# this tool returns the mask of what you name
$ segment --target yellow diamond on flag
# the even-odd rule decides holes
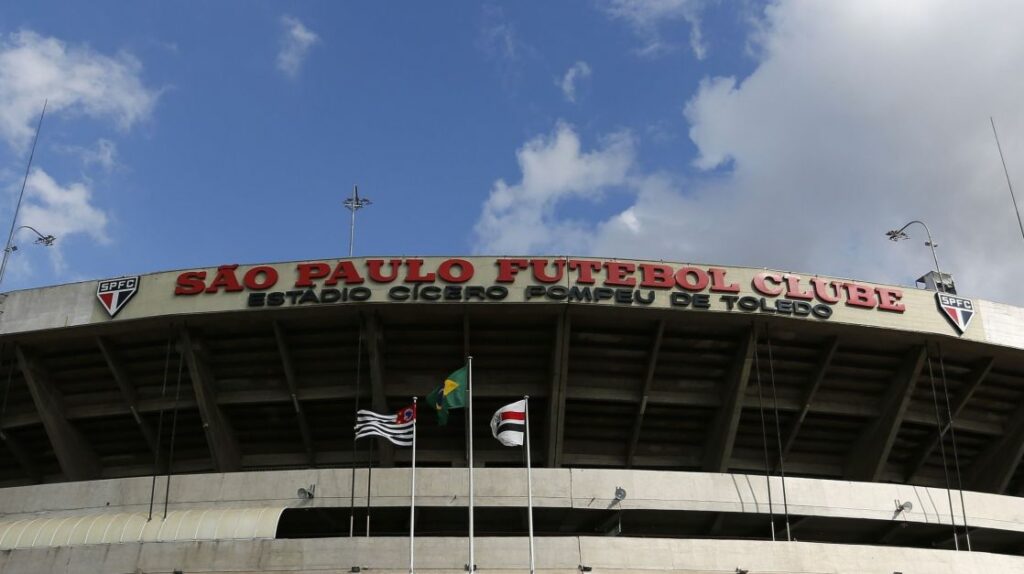
[[[444,388],[443,393],[445,397],[446,397],[453,392],[460,386],[459,383],[450,379],[446,379],[444,383]]]

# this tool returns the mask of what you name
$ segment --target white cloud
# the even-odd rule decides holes
[[[277,56],[277,68],[286,75],[293,78],[297,76],[311,48],[320,41],[319,36],[307,28],[301,21],[291,16],[286,15],[281,17],[281,24],[283,28],[283,34],[280,51]]]
[[[689,25],[689,39],[690,47],[697,59],[702,61],[706,56],[707,48],[704,42],[701,28],[700,11],[704,3],[702,0],[609,0],[605,8],[608,15],[627,21],[645,44],[638,51],[641,55],[654,56],[671,50],[675,47],[663,38],[661,28],[669,23],[681,20]]]
[[[57,242],[48,250],[56,272],[63,272],[67,270],[61,246],[78,236],[85,235],[101,243],[110,242],[106,232],[108,215],[94,204],[92,192],[87,183],[77,181],[63,186],[41,168],[33,168],[27,182],[24,201],[19,215],[18,225],[31,226],[43,234],[57,236]],[[34,241],[36,236],[28,230],[21,230],[15,241],[16,246]],[[21,274],[28,275],[32,271],[26,267]]]
[[[521,43],[518,38],[514,24],[508,21],[503,10],[499,7],[491,5],[485,5],[482,10],[482,23],[478,43],[480,47],[487,55],[509,61],[515,61],[519,59]]]
[[[576,98],[576,82],[583,79],[589,78],[591,74],[591,67],[584,61],[576,61],[566,72],[558,84],[561,89],[566,100],[575,104]]]
[[[75,234],[87,234],[97,241],[104,242],[108,241],[106,233],[107,215],[93,204],[92,190],[84,182],[75,182],[63,186],[41,168],[32,168],[26,187],[26,193],[19,217],[19,224],[35,226],[43,234],[52,234],[62,239]]]
[[[109,140],[100,138],[93,148],[87,148],[83,150],[82,159],[85,165],[98,165],[108,172],[117,166],[117,148],[115,143]]]
[[[118,153],[116,144],[113,141],[103,138],[96,140],[94,145],[89,147],[70,145],[59,145],[53,146],[57,151],[77,156],[85,167],[97,166],[108,172],[119,166],[118,159]]]
[[[600,198],[605,190],[625,184],[634,155],[634,141],[629,133],[621,132],[608,137],[601,149],[583,152],[579,138],[570,126],[560,123],[551,135],[530,140],[516,153],[523,179],[518,183],[510,185],[503,180],[496,181],[484,206],[482,214],[475,228],[478,248],[481,252],[504,253],[530,252],[539,249],[571,249],[580,241],[586,241],[588,232],[585,226],[571,219],[556,219],[556,210],[560,202],[574,197],[592,201]]]
[[[42,36],[32,31],[24,30],[0,37],[0,137],[14,148],[24,148],[31,139],[44,99],[48,99],[48,112],[66,111],[114,121],[123,130],[149,117],[158,96],[157,91],[145,87],[140,79],[141,65],[133,56],[123,53],[111,58],[82,46],[70,46],[55,38]]]
[[[1024,182],[1024,77],[1017,72],[1024,41],[1016,23],[1024,20],[1024,4],[1008,2],[975,3],[908,1],[896,8],[887,0],[811,3],[782,0],[768,7],[757,30],[758,66],[747,78],[707,78],[684,108],[698,152],[693,164],[704,173],[687,182],[662,174],[642,174],[628,154],[619,154],[614,172],[629,174],[623,184],[636,196],[631,206],[602,221],[563,220],[542,201],[542,223],[556,229],[567,223],[582,239],[573,250],[596,254],[762,266],[908,284],[933,266],[920,228],[909,228],[912,240],[892,245],[883,233],[916,218],[928,223],[939,244],[940,264],[956,276],[961,293],[1023,304],[1024,267],[1020,262],[1024,247],[1003,177],[988,118],[995,115],[1013,181]],[[480,219],[492,228],[495,197],[510,205],[529,195],[525,168],[523,185],[496,185]],[[557,249],[563,244],[541,224],[535,239],[529,228],[512,247],[533,252]],[[551,147],[534,141],[519,152],[539,153]],[[578,186],[574,195],[585,199],[595,196]],[[579,144],[571,132],[559,136]]]

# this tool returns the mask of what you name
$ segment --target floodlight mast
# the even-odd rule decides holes
[[[354,246],[356,215],[357,211],[372,204],[368,198],[360,198],[358,192],[358,186],[354,184],[352,196],[344,201],[344,206],[351,211],[350,236],[349,257],[352,257],[354,252]]]
[[[0,261],[0,283],[2,283],[10,255],[16,248],[13,241],[16,232],[23,228],[27,228],[35,232],[38,237],[36,243],[51,247],[56,238],[51,235],[44,235],[35,229],[29,226],[25,226],[17,227],[17,222],[31,167],[48,101],[44,99],[44,104],[39,119],[34,137],[30,154],[27,164],[25,174],[12,220],[9,235],[3,251],[2,261]]]
[[[896,242],[909,238],[905,231],[908,227],[914,224],[918,224],[925,228],[928,239],[925,244],[930,247],[933,260],[935,266],[937,285],[940,291],[948,291],[944,286],[943,278],[937,258],[936,251],[937,244],[933,240],[928,227],[924,222],[918,220],[914,220],[909,222],[899,229],[886,232],[887,237],[892,241]]]

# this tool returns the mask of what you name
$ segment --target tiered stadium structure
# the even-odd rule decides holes
[[[670,571],[690,573],[1024,573],[1024,309],[918,289],[776,271],[692,264],[557,257],[395,257],[227,266],[106,279],[8,293],[0,310],[0,572],[132,573],[405,571],[408,567],[410,451],[367,440],[352,450],[355,407],[391,412],[426,394],[473,356],[476,561],[478,572],[527,569],[526,491],[523,450],[503,447],[489,435],[488,420],[499,406],[530,395],[538,571]],[[460,572],[467,563],[467,422],[459,410],[443,428],[421,402],[417,456],[416,570]]]

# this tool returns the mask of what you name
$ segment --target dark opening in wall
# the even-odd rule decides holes
[[[769,517],[761,514],[639,509],[624,510],[601,508],[534,508],[535,536],[607,536],[768,540],[771,535]],[[791,536],[797,541],[930,548],[953,548],[952,530],[949,524],[907,522],[896,520],[875,520],[790,515]],[[299,538],[348,537],[351,524],[354,537],[367,536],[367,515],[365,507],[355,507],[351,522],[349,507],[287,508],[280,519],[276,536],[280,539]],[[462,537],[468,535],[468,513],[466,507],[418,507],[416,513],[416,535],[424,537]],[[525,536],[528,530],[526,509],[521,507],[476,507],[474,532],[481,537]],[[1024,533],[980,528],[971,528],[973,550],[1018,555],[1024,553]],[[369,535],[377,537],[403,537],[409,534],[409,509],[405,507],[371,508]],[[785,517],[776,514],[775,531],[778,540],[786,540]],[[964,546],[962,526],[957,530]]]

